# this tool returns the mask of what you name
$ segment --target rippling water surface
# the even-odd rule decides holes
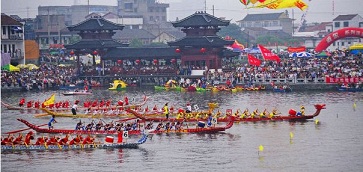
[[[39,172],[48,171],[148,171],[290,171],[362,171],[363,167],[363,93],[317,92],[295,92],[287,94],[267,92],[240,92],[231,94],[226,92],[214,93],[209,92],[201,93],[184,93],[168,91],[156,92],[151,89],[131,89],[121,92],[109,91],[105,89],[96,89],[91,97],[77,96],[61,96],[58,92],[2,93],[1,100],[15,104],[23,97],[29,100],[38,100],[43,101],[53,93],[57,94],[56,101],[60,100],[111,99],[115,101],[126,96],[133,102],[139,102],[144,94],[152,98],[147,103],[150,109],[156,104],[160,109],[164,103],[169,102],[169,106],[184,107],[187,101],[197,105],[202,109],[207,107],[207,102],[218,102],[223,113],[226,109],[241,110],[248,108],[252,110],[258,108],[259,110],[276,108],[286,115],[290,108],[299,109],[300,105],[305,105],[307,115],[315,112],[313,105],[319,103],[325,103],[327,108],[316,118],[321,122],[317,125],[313,120],[305,122],[275,122],[237,123],[230,129],[222,133],[212,134],[169,134],[155,135],[138,149],[106,150],[35,151],[25,152],[1,152],[1,171],[35,171]],[[11,111],[1,108],[1,133],[26,127],[15,118],[23,118],[37,124],[48,123],[49,117],[41,118],[33,118],[33,114],[42,112],[27,112]],[[54,127],[74,127],[78,119],[64,118],[57,118],[58,122]],[[258,152],[259,145],[264,145],[264,151]],[[290,140],[290,132],[295,136]],[[352,108],[356,101],[356,109]],[[84,119],[87,123],[91,119]],[[134,135],[131,139],[138,139]]]

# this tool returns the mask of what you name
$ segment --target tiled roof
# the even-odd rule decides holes
[[[130,59],[128,58],[140,59],[138,58],[146,59],[173,58],[180,58],[180,53],[176,53],[175,48],[169,48],[171,47],[163,48],[134,48],[127,47],[123,48],[116,48],[111,50],[102,57],[102,59],[107,60]]]
[[[115,35],[111,38],[116,39],[135,39],[155,39],[156,37],[156,36],[147,31],[143,29],[124,29],[121,31],[116,31]]]
[[[222,47],[226,45],[232,45],[234,42],[234,40],[225,40],[218,36],[205,36],[201,37],[185,37],[179,40],[174,41],[172,42],[168,42],[168,45],[171,46],[186,46],[201,47],[205,47],[203,46],[210,47]]]
[[[96,49],[109,48],[124,47],[128,45],[129,44],[124,44],[115,40],[80,40],[80,41],[73,44],[65,45],[65,48],[70,49]]]
[[[125,27],[123,25],[117,24],[107,20],[100,17],[96,18],[90,18],[86,20],[75,25],[69,26],[68,27],[69,30],[72,31],[91,30],[121,30]]]
[[[263,14],[248,14],[240,21],[257,21],[274,20],[278,20],[283,13],[265,13]]]
[[[19,22],[7,15],[2,13],[1,16],[1,25],[8,26],[22,26],[23,24]]]
[[[358,15],[359,14],[352,14],[348,15],[341,15],[337,16],[334,20],[333,18],[333,21],[339,21],[350,20],[354,18],[354,17]]]
[[[212,26],[228,26],[230,22],[229,20],[223,20],[216,17],[207,13],[203,12],[197,12],[179,21],[172,22],[173,26],[176,27],[196,27],[203,26],[201,27]]]
[[[333,23],[331,22],[323,22],[319,24],[314,26],[310,26],[305,28],[304,32],[309,32],[320,31],[325,30],[325,29],[327,25],[331,25]]]

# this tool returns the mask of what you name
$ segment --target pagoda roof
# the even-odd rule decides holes
[[[232,45],[234,42],[234,40],[225,40],[218,36],[203,36],[199,37],[185,37],[181,39],[172,42],[168,42],[168,45],[171,46],[185,46],[202,47],[206,46],[211,47],[222,47],[228,45]]]
[[[122,30],[124,27],[124,25],[114,23],[105,19],[101,17],[93,17],[71,26],[66,27],[71,31],[77,31],[94,30]]]
[[[109,51],[101,58],[104,60],[109,60],[130,59],[158,59],[162,58],[163,59],[180,58],[181,55],[175,51],[175,48],[165,47],[160,47],[154,48],[156,47],[150,48],[135,48],[125,47],[123,48],[116,48]]]
[[[221,56],[224,57],[234,57],[239,56],[240,53],[239,52],[235,52],[231,50],[227,49],[225,49],[221,51]]]
[[[197,12],[179,21],[172,22],[172,25],[175,27],[197,27],[216,26],[228,26],[230,22],[230,20],[224,20],[216,17],[207,13],[203,12]]]
[[[115,40],[110,39],[106,40],[88,40],[82,39],[84,40],[80,40],[80,41],[73,44],[71,44],[65,45],[65,48],[68,49],[96,49],[109,48],[124,47],[128,46],[128,44],[122,43]]]

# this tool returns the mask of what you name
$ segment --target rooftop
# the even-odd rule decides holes
[[[174,27],[198,27],[217,26],[228,26],[230,22],[230,20],[224,20],[216,17],[205,12],[197,12],[181,20],[173,22],[172,23]]]
[[[358,15],[359,14],[351,14],[347,15],[341,15],[337,16],[334,20],[333,18],[333,21],[341,21],[350,20],[354,18],[354,17]]]

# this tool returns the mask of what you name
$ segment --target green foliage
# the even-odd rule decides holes
[[[129,47],[137,48],[142,47],[143,47],[143,44],[141,40],[137,39],[133,39],[133,41],[132,39],[129,45]]]
[[[229,36],[233,39],[235,39],[239,42],[245,45],[247,41],[247,39],[242,32],[240,27],[236,24],[233,23],[225,27],[222,27],[220,31],[216,34],[219,36],[224,37]]]

